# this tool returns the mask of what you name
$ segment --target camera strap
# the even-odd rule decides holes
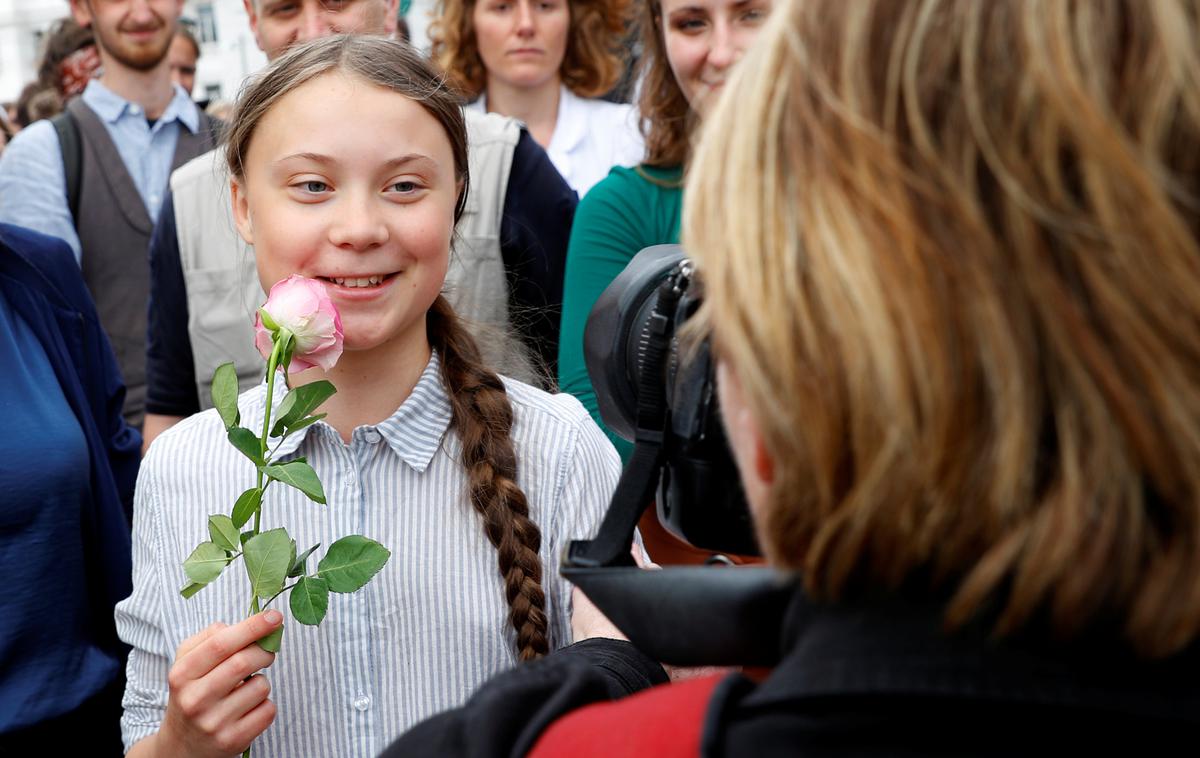
[[[636,525],[642,514],[653,501],[664,457],[663,442],[667,419],[667,398],[663,381],[678,304],[689,281],[683,261],[659,286],[658,297],[646,328],[645,350],[638,385],[637,425],[632,456],[623,471],[602,524],[594,540],[572,540],[565,559],[566,566],[597,567],[634,565],[630,550]]]

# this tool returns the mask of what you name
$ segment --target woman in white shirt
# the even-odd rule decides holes
[[[523,120],[534,139],[546,149],[553,164],[581,197],[614,166],[635,166],[645,155],[635,107],[596,99],[615,86],[625,66],[621,50],[630,8],[628,0],[438,0],[437,17],[431,27],[434,57],[448,72],[474,108]]]

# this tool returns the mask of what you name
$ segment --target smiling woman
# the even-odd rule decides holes
[[[636,110],[629,106],[595,99],[612,89],[624,71],[623,43],[628,33],[629,0],[439,0],[435,20],[431,25],[432,55],[450,74],[472,107],[521,119],[549,155],[556,168],[581,197],[614,166],[634,165],[642,158],[643,143],[638,130]]]
[[[334,534],[369,532],[393,550],[393,556],[366,592],[332,599],[339,623],[293,630],[287,638],[293,653],[277,662],[253,643],[280,622],[268,612],[228,627],[208,623],[239,619],[244,603],[239,583],[225,575],[187,603],[174,589],[188,542],[203,534],[210,503],[235,499],[255,470],[228,445],[216,411],[195,415],[160,436],[146,458],[134,523],[134,591],[116,615],[122,638],[133,646],[123,726],[130,755],[205,755],[233,753],[255,740],[255,755],[373,755],[416,720],[462,699],[490,674],[570,642],[569,587],[543,567],[561,553],[568,539],[592,533],[618,475],[618,458],[577,401],[500,377],[482,362],[478,348],[441,295],[455,224],[463,212],[467,189],[466,133],[462,109],[435,69],[405,44],[371,37],[330,37],[296,48],[275,62],[243,95],[230,126],[227,151],[237,229],[254,248],[263,289],[295,274],[317,280],[340,313],[345,351],[332,369],[312,368],[296,381],[331,380],[340,391],[320,407],[326,418],[288,439],[273,459],[304,456],[324,484],[328,508],[318,510],[298,492],[284,492],[262,516],[286,524],[298,542],[328,544]],[[238,399],[244,424],[262,424],[265,385]],[[274,663],[276,702],[259,670]]]

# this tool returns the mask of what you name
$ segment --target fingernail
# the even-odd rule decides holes
[[[265,612],[264,617],[267,622],[273,626],[281,623],[283,618],[280,612],[272,609]]]

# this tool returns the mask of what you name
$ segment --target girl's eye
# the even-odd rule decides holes
[[[324,182],[316,180],[310,180],[301,184],[301,187],[307,192],[314,194],[319,194],[328,190],[328,185]]]
[[[413,181],[401,181],[392,184],[389,189],[394,192],[405,194],[409,194],[416,191],[419,187]]]

